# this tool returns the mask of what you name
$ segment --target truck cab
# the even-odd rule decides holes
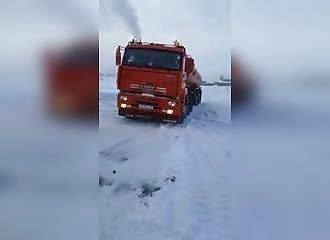
[[[176,41],[172,44],[144,43],[137,39],[133,39],[126,47],[118,47],[116,53],[116,65],[118,66],[117,75],[117,89],[119,90],[117,98],[118,115],[133,118],[137,117],[152,118],[177,123],[181,123],[185,117],[191,112],[194,105],[198,105],[201,100],[201,89],[199,83],[187,85],[187,80],[190,75],[194,73],[194,59],[187,55],[185,47],[180,44]]]
[[[46,95],[45,103],[46,101],[47,112],[60,116],[69,116],[90,117],[94,119],[98,118],[99,107],[98,102],[98,89],[99,67],[99,51],[98,40],[89,38],[87,39],[83,39],[77,42],[71,43],[60,49],[47,49],[45,56],[45,63]]]

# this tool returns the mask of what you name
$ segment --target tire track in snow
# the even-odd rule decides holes
[[[182,147],[181,140],[183,131],[182,129],[164,128],[162,134],[168,134],[175,138],[170,148],[166,151],[162,157],[164,161],[167,161],[167,171],[160,175],[165,176],[169,174],[177,177],[175,183],[162,184],[162,190],[156,193],[152,199],[150,199],[150,208],[145,213],[141,221],[134,223],[140,227],[131,228],[128,233],[124,239],[139,239],[137,236],[141,237],[141,239],[149,240],[159,239],[164,240],[168,239],[169,240],[177,239],[178,232],[176,228],[183,220],[184,214],[182,214],[182,205],[184,204],[182,196],[183,192],[181,191],[180,184],[182,165]],[[174,137],[178,135],[178,139]]]
[[[139,129],[139,133],[135,138],[116,149],[116,152],[129,149],[136,153],[140,146],[144,145],[149,146],[141,152],[125,165],[118,166],[118,176],[117,181],[122,182],[130,182],[132,186],[136,186],[143,182],[151,182],[154,180],[161,184],[168,173],[174,172],[177,166],[173,157],[173,149],[176,145],[175,137],[177,133],[174,129],[158,128],[152,128],[152,130],[143,127]],[[102,221],[102,228],[107,232],[121,232],[121,235],[112,236],[115,239],[121,240],[128,239],[147,239],[163,239],[155,236],[162,236],[164,227],[163,222],[157,223],[153,214],[149,215],[153,210],[146,208],[140,203],[138,199],[133,199],[136,203],[140,204],[140,208],[136,208],[131,212],[115,213],[116,216],[120,216],[121,220],[126,223],[122,226],[130,225],[129,229],[117,230],[122,228],[118,222],[112,223],[108,221]],[[108,214],[114,215],[114,205],[110,204],[105,208],[109,209]],[[150,199],[150,205],[157,204],[156,196]],[[108,195],[108,199],[114,199],[113,192]],[[110,234],[105,233],[104,239],[109,239]],[[158,202],[169,202],[165,197]],[[135,198],[134,193],[128,191],[127,194],[131,194]],[[139,219],[137,216],[143,216],[143,219]],[[106,216],[102,213],[104,219],[106,220]],[[126,201],[122,199],[122,204]],[[125,196],[120,197],[125,198]]]
[[[141,228],[132,228],[126,239],[131,239],[141,237],[146,240],[151,239],[187,240],[200,239],[228,239],[230,235],[230,209],[226,186],[225,169],[219,171],[215,171],[217,166],[222,167],[220,162],[216,165],[208,164],[212,161],[226,161],[219,159],[214,159],[214,156],[220,156],[221,149],[217,148],[212,148],[217,150],[210,153],[206,150],[214,146],[209,146],[205,149],[200,147],[213,143],[213,145],[219,142],[214,142],[216,135],[202,145],[198,142],[199,138],[194,138],[185,131],[180,135],[180,139],[167,155],[176,157],[174,172],[176,171],[177,181],[174,185],[167,188],[164,187],[153,200],[154,205],[150,209],[144,216],[144,219],[138,223]],[[196,129],[192,132],[198,136],[208,134],[208,133],[200,129]],[[224,159],[227,156],[223,154]]]
[[[104,102],[100,121],[101,125],[101,149],[107,151],[108,157],[104,156],[101,160],[101,169],[104,161],[108,161],[119,171],[114,177],[115,185],[101,189],[101,221],[100,238],[106,240],[142,240],[202,240],[225,239],[229,238],[230,220],[230,211],[227,171],[227,161],[229,157],[229,152],[224,141],[219,141],[227,138],[229,127],[226,102],[218,104],[217,98],[195,107],[191,115],[187,117],[182,125],[173,126],[126,119],[117,116],[115,110],[115,98],[109,95],[99,101]],[[144,207],[132,191],[125,191],[119,194],[114,193],[113,188],[122,183],[128,183],[135,187],[140,184],[141,180],[149,182],[155,180],[160,184],[162,189],[154,193],[153,197],[148,199],[150,207]],[[130,156],[128,161],[121,163],[110,160],[119,158],[125,153]],[[164,177],[169,174],[176,176],[176,182],[163,183]],[[213,94],[217,89],[209,88]]]
[[[229,203],[226,186],[227,184],[223,176],[225,174],[226,169],[217,169],[215,164],[210,165],[210,159],[217,160],[219,161],[218,167],[221,167],[220,161],[225,161],[218,155],[219,151],[213,151],[211,147],[208,147],[209,151],[204,150],[202,146],[208,145],[209,141],[201,143],[189,133],[195,133],[204,134],[198,128],[194,131],[189,131],[186,137],[189,142],[185,141],[185,147],[188,158],[186,158],[187,175],[185,180],[186,182],[189,198],[187,202],[190,216],[189,219],[191,220],[187,228],[186,235],[184,235],[183,239],[222,239],[229,238],[230,232],[230,212]],[[190,229],[194,229],[194,234],[188,230]],[[208,139],[204,137],[203,140]]]

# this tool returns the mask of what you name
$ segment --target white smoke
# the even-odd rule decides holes
[[[110,0],[110,2],[113,8],[113,11],[120,16],[130,30],[133,35],[139,38],[141,37],[141,32],[136,13],[134,6],[131,4],[129,0]]]

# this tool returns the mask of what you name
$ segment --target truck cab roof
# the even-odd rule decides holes
[[[151,43],[146,42],[142,42],[133,40],[134,41],[129,42],[126,48],[138,48],[162,50],[175,52],[182,53],[186,54],[186,50],[184,46],[177,44],[179,43],[169,44]]]

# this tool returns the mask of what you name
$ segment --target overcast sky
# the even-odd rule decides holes
[[[131,6],[130,10],[135,12],[137,18],[123,11],[128,6],[122,6],[125,1],[115,0],[100,0],[100,68],[104,71],[115,67],[114,63],[115,49],[117,45],[124,45],[133,37],[136,30],[136,26],[130,27],[130,21],[137,20],[141,33],[142,41],[148,41],[172,43],[175,40],[179,40],[186,46],[188,53],[194,57],[198,68],[205,80],[212,81],[217,80],[222,75],[228,76],[230,72],[230,0],[214,0],[210,1],[198,0],[147,0],[131,1],[127,0]]]
[[[191,55],[195,57],[197,66],[205,80],[212,81],[223,75],[230,75],[230,55],[231,47],[256,69],[271,72],[300,71],[309,69],[315,71],[329,71],[330,53],[330,0],[274,0],[270,1],[258,0],[157,0],[31,0],[24,1],[18,0],[12,0],[0,3],[0,32],[1,36],[0,47],[0,61],[4,63],[25,59],[29,62],[31,58],[26,53],[33,52],[40,47],[40,43],[57,40],[77,32],[87,32],[91,29],[100,30],[100,69],[104,71],[115,69],[114,62],[115,49],[117,45],[124,45],[140,30],[143,41],[166,42],[170,43],[176,40],[183,42]]]
[[[0,33],[1,37],[0,44],[0,70],[4,69],[9,65],[31,65],[32,59],[39,59],[39,53],[45,45],[51,45],[55,42],[66,42],[70,39],[78,34],[85,34],[90,35],[92,31],[98,33],[99,9],[98,0],[24,0],[11,0],[0,2]]]
[[[330,52],[330,0],[278,0],[274,1],[254,0],[231,0],[231,32],[232,48],[237,50],[254,69],[272,74],[276,73],[281,74],[297,72],[305,73],[310,72],[329,72]]]

